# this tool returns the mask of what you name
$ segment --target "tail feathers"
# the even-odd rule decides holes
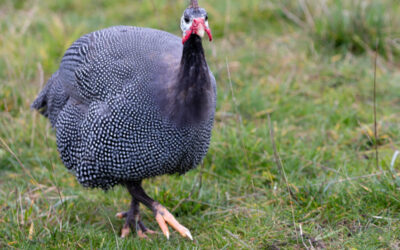
[[[47,117],[49,116],[48,107],[48,99],[47,94],[48,94],[51,83],[49,80],[49,82],[45,87],[39,94],[38,96],[32,104],[30,108],[38,110],[43,116]]]
[[[37,110],[43,115],[49,119],[53,127],[56,125],[58,116],[61,111],[66,103],[68,99],[68,95],[65,91],[65,87],[61,76],[58,71],[49,79],[49,80],[44,88],[40,93],[36,99],[31,106],[32,108]]]

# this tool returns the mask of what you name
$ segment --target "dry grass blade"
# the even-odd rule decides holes
[[[237,129],[239,133],[241,146],[243,151],[246,164],[249,165],[249,160],[247,151],[245,145],[244,139],[245,139],[242,135],[241,131],[244,126],[242,117],[240,114],[238,106],[238,103],[234,93],[232,81],[231,74],[229,66],[228,58],[226,56],[226,65],[228,76],[229,81],[229,85],[231,92],[232,96],[232,100],[234,104],[235,110],[237,117],[238,122],[237,123]]]
[[[308,7],[306,2],[303,0],[299,0],[300,5],[302,9],[305,14],[308,25],[310,27],[313,29],[315,29],[315,23]]]
[[[238,109],[238,103],[234,93],[232,82],[231,74],[228,61],[228,58],[226,58],[226,66],[228,75],[229,83],[230,88],[232,96],[232,100],[234,104],[235,108],[235,111],[237,115],[238,123],[241,125],[243,125],[243,121]]]
[[[304,237],[302,228],[302,224],[300,222],[299,226],[300,234],[303,246],[308,250],[309,248],[310,250],[310,247],[307,246],[304,240]],[[314,247],[313,247],[311,242],[310,241],[311,248],[312,249],[314,249]]]
[[[294,229],[295,229],[296,237],[297,244],[299,244],[298,233],[297,234],[296,223],[294,214],[293,199],[292,194],[287,178],[286,174],[277,149],[274,136],[274,131],[273,126],[271,120],[270,114],[268,114],[268,119],[270,130],[270,135],[271,143],[273,147],[275,160],[278,169],[282,175],[284,179],[290,200],[290,204]]]
[[[379,157],[378,142],[378,138],[377,119],[377,113],[376,108],[377,104],[376,97],[376,88],[377,90],[376,81],[377,62],[378,52],[378,47],[379,41],[377,41],[376,44],[375,54],[374,61],[374,80],[373,99],[373,104],[374,122],[374,126],[375,152],[376,168],[380,170],[381,171],[383,171],[379,164]]]
[[[19,158],[11,149],[8,145],[3,138],[0,137],[0,141],[3,145],[6,150],[16,159],[18,163],[26,174],[36,183],[38,183],[37,182],[29,170],[27,169]]]
[[[202,163],[200,171],[198,177],[198,181],[194,183],[192,189],[189,194],[186,198],[180,200],[176,206],[170,211],[173,212],[182,205],[182,203],[186,202],[187,201],[192,197],[196,190],[196,187],[198,187],[197,190],[200,191],[202,184],[202,174],[203,172],[201,171],[204,165],[203,163]]]
[[[118,249],[120,249],[119,245],[117,232],[116,232],[112,223],[108,215],[107,217],[108,221],[111,226],[112,229],[115,237],[116,247]]]
[[[33,148],[35,136],[36,124],[37,122],[38,112],[34,112],[33,117],[31,134],[31,138],[30,147]],[[37,63],[37,68],[39,76],[39,83],[40,89],[42,89],[44,84],[44,73],[43,68],[41,63]]]
[[[290,11],[282,4],[281,3],[280,8],[285,16],[290,20],[298,25],[298,26],[303,28],[304,29],[308,28],[307,27],[307,25],[300,19],[294,14]]]
[[[252,249],[251,248],[247,243],[242,240],[236,235],[231,232],[227,229],[225,229],[225,233],[226,231],[229,235],[235,239],[242,245],[248,249]]]
[[[395,169],[394,170],[395,163],[397,158],[400,153],[400,151],[396,150],[393,156],[392,157],[391,164],[390,162],[390,167],[392,174],[394,173]]]
[[[334,181],[322,182],[313,184],[306,186],[299,186],[299,188],[303,188],[311,186],[318,186],[327,185],[329,186],[324,188],[326,189],[332,185],[337,184],[354,181],[356,180],[363,179],[367,179],[375,177],[379,177],[388,173],[387,171],[381,171],[379,172],[370,174],[359,176],[343,178]],[[393,174],[394,177],[399,177],[400,175],[400,173],[396,173],[398,174]]]
[[[53,181],[52,180],[52,184],[55,186],[60,199],[62,206],[65,208],[64,200],[63,199],[59,185]],[[54,176],[55,170],[54,163],[51,158],[49,158],[51,167],[52,169],[52,177],[54,180]],[[48,140],[48,136],[46,132],[45,137],[45,141],[47,148],[50,148]]]
[[[286,177],[284,173],[283,167],[281,161],[281,160],[277,151],[277,148],[275,142],[274,135],[274,131],[270,116],[268,113],[268,120],[270,129],[270,133],[271,143],[273,148],[274,154],[274,159],[277,166],[277,168],[281,178],[285,178],[285,182],[286,181]]]

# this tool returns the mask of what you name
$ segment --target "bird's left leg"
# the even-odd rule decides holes
[[[159,225],[165,236],[169,239],[169,232],[167,224],[173,228],[183,236],[193,240],[192,236],[189,230],[178,222],[170,212],[163,206],[149,197],[145,192],[141,186],[141,182],[137,182],[127,186],[129,191],[133,197],[146,206],[152,210],[155,216],[156,220]]]
[[[130,233],[131,230],[135,230],[140,238],[147,238],[147,234],[151,234],[156,233],[153,231],[148,229],[142,222],[140,216],[139,206],[139,202],[133,197],[132,196],[131,206],[129,210],[130,211],[118,213],[116,216],[121,219],[125,218],[125,223],[121,231],[121,237],[123,238],[127,237]]]

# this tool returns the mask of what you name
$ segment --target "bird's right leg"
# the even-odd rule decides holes
[[[125,223],[121,231],[121,237],[123,238],[127,237],[130,233],[131,230],[135,230],[140,238],[147,238],[147,233],[150,234],[154,234],[155,232],[147,228],[142,222],[140,216],[139,206],[139,202],[134,198],[132,197],[131,205],[129,211],[125,212],[118,213],[116,216],[121,219],[125,218]]]

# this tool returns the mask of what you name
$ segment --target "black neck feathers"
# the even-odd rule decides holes
[[[204,50],[202,44],[201,38],[196,35],[192,35],[184,44],[182,56],[178,78],[179,85],[189,84],[198,86],[209,81],[209,76],[208,67],[205,59]]]
[[[168,100],[169,105],[168,109],[169,117],[179,126],[193,125],[207,119],[211,106],[211,100],[212,90],[209,70],[205,59],[204,50],[202,46],[202,42],[200,37],[196,35],[193,35],[184,43],[182,56],[179,71],[177,75],[176,81],[173,85]]]

